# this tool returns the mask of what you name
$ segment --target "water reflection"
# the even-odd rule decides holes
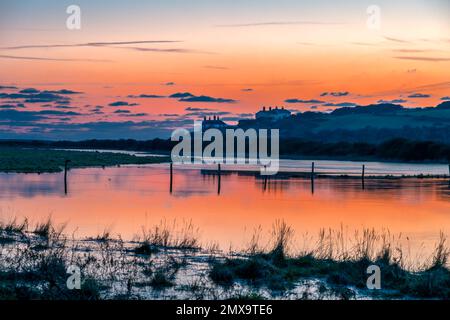
[[[170,193],[170,169],[166,164],[154,166],[110,168],[102,169],[75,169],[68,172],[68,194],[64,197],[64,173],[50,174],[0,174],[0,218],[6,218],[5,208],[10,208],[33,221],[43,220],[50,214],[59,223],[68,222],[69,231],[77,230],[77,236],[92,236],[102,232],[105,227],[110,227],[125,238],[132,238],[142,227],[157,224],[163,219],[190,220],[202,231],[202,240],[206,242],[215,241],[224,248],[246,246],[254,228],[261,226],[263,230],[269,230],[276,219],[283,219],[294,228],[299,237],[306,232],[313,234],[321,228],[339,228],[344,225],[357,230],[363,227],[389,228],[391,232],[407,234],[416,241],[412,246],[421,246],[434,241],[441,230],[449,234],[450,222],[450,189],[447,179],[365,179],[364,190],[360,178],[339,179],[315,177],[313,194],[311,178],[265,177],[247,172],[236,173],[211,171],[173,169],[172,193]],[[268,231],[262,237],[269,235]]]

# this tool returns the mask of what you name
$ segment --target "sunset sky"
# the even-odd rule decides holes
[[[364,105],[390,101],[409,107],[433,106],[450,99],[450,0],[357,1],[246,0],[242,1],[158,0],[143,1],[41,0],[30,1],[2,0],[0,4],[0,138],[84,139],[89,138],[127,138],[150,139],[156,137],[168,137],[174,128],[192,126],[192,120],[215,114],[232,124],[238,119],[250,117],[264,105],[283,106],[293,111],[327,111],[344,106]],[[66,27],[67,7],[73,4],[81,7],[81,30],[70,30]],[[369,28],[367,9],[371,4],[380,7],[380,29]]]

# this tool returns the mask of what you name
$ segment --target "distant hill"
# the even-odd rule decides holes
[[[300,138],[310,141],[333,142],[359,142],[378,143],[395,138],[432,141],[450,143],[450,101],[442,103],[435,107],[417,108],[408,108],[395,104],[378,104],[365,106],[345,107],[337,109],[330,113],[314,112],[309,111],[295,114],[288,118],[274,122],[267,120],[244,120],[239,122],[238,126],[244,129],[249,128],[278,128],[282,138]]]

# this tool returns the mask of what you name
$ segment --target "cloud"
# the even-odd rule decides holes
[[[349,95],[349,92],[324,92],[319,96],[329,96],[340,97]]]
[[[136,51],[147,52],[168,53],[185,53],[192,54],[190,53],[205,54],[215,54],[212,52],[202,51],[198,50],[179,48],[163,48],[165,49],[158,48],[154,48],[134,47],[115,47],[117,48],[131,50]]]
[[[401,43],[409,43],[409,41],[397,38],[392,37],[384,36],[384,40],[385,39],[392,42]]]
[[[46,57],[26,56],[20,56],[4,55],[0,55],[0,58],[4,59],[25,60],[29,60],[34,61],[32,60],[41,61],[50,61],[71,62],[114,62],[110,60],[98,59],[86,59],[66,58],[54,58]]]
[[[122,116],[127,117],[141,117],[148,116],[148,114],[146,113],[126,113],[122,114]]]
[[[414,93],[412,94],[411,94],[407,97],[410,98],[428,98],[432,96],[428,94]]]
[[[116,101],[111,103],[108,105],[112,107],[129,106],[135,106],[139,105],[135,103],[131,103],[124,101]]]
[[[81,92],[78,92],[66,89],[56,90],[49,90],[41,91],[34,88],[25,88],[27,89],[20,90],[19,93],[26,94],[36,94],[41,92],[44,93],[54,94],[65,95],[81,94]]]
[[[253,117],[255,115],[252,113],[241,113],[237,115],[240,117],[243,118]]]
[[[169,96],[171,98],[176,98],[180,100],[178,101],[185,102],[202,102],[221,103],[233,103],[237,102],[237,101],[233,99],[219,98],[212,97],[204,95],[198,96],[192,94],[188,92],[183,92],[185,93],[176,93]]]
[[[173,114],[159,114],[159,116],[168,117],[179,117],[180,115],[181,114],[177,114],[171,113]]]
[[[185,108],[185,111],[210,111],[214,109],[204,108],[192,107],[189,107]]]
[[[237,100],[222,98],[216,98],[208,96],[200,95],[202,96],[193,96],[182,98],[178,101],[187,102],[202,102],[221,103],[235,103],[236,101]]]
[[[286,99],[285,102],[288,103],[295,103],[312,104],[320,104],[325,102],[323,101],[322,101],[314,99],[309,100],[305,100],[294,98],[290,98],[292,99]]]
[[[23,93],[0,93],[0,99],[14,99],[12,100],[20,99],[24,99],[24,102],[29,103],[37,103],[56,102],[64,104],[68,103],[70,99],[62,95],[54,93],[48,91],[44,91],[40,92],[34,89],[30,88],[20,91]],[[26,93],[27,92],[38,92],[36,93]]]
[[[25,88],[27,89],[20,90],[19,93],[28,94],[32,94],[39,93],[40,91],[34,88]]]
[[[146,98],[150,99],[155,98],[165,98],[165,96],[149,94],[141,94],[139,95],[128,95],[128,98]]]
[[[0,90],[6,90],[4,89],[9,90],[19,89],[17,87],[13,86],[8,86],[0,85]]]
[[[4,105],[0,105],[0,109],[13,109],[20,108],[24,108],[26,107],[22,104],[2,104]]]
[[[221,116],[233,114],[231,112],[223,111],[217,111],[207,112],[199,111],[197,112],[193,112],[185,114],[186,117],[193,117],[191,116],[200,117],[217,116]]]
[[[193,97],[193,94],[192,94],[188,92],[183,92],[185,93],[176,93],[169,96],[171,98],[178,98]]]
[[[67,112],[55,110],[41,110],[43,111],[38,111],[39,114],[42,115],[62,116],[76,116],[83,115],[77,112],[69,111]]]
[[[60,89],[62,90],[50,91],[45,91],[43,92],[48,92],[56,94],[67,95],[82,94],[82,92],[78,92],[66,89]]]
[[[52,119],[53,116],[59,117],[61,116],[65,117],[70,116],[78,116],[82,114],[74,112],[67,112],[55,110],[29,111],[25,111],[10,109],[6,109],[4,110],[0,110],[0,124],[6,124],[15,126],[34,125],[42,121]]]
[[[32,49],[36,49],[43,48],[47,49],[52,48],[57,48],[80,47],[95,47],[112,46],[116,46],[137,44],[141,44],[176,43],[182,42],[183,41],[165,40],[144,40],[142,41],[127,41],[105,42],[92,42],[73,44],[54,44],[32,45],[27,45],[4,47],[0,48],[0,49],[5,50],[11,50]]]
[[[304,21],[299,20],[301,21],[278,21],[258,22],[248,23],[236,24],[232,24],[216,25],[216,27],[234,28],[235,27],[250,27],[269,26],[273,26],[294,25],[334,25],[345,24],[341,22],[334,22],[316,21],[302,20]]]
[[[450,96],[445,96],[440,99],[444,101],[450,100]]]
[[[53,108],[60,109],[76,109],[76,107],[69,106],[65,105],[58,105]]]
[[[379,99],[377,103],[382,104],[400,104],[405,103],[408,101],[404,99],[403,99],[383,100],[382,98],[380,101]]]
[[[418,49],[393,49],[395,50],[391,50],[395,52],[408,53],[419,53],[428,52],[432,50]]]
[[[450,61],[450,58],[432,57],[428,57],[410,56],[397,56],[393,58],[405,60],[428,61],[429,62],[437,62]]]
[[[242,89],[241,90],[241,91],[246,92],[250,92],[255,91],[251,88],[244,88]]]
[[[324,104],[324,106],[333,107],[353,107],[357,105],[356,103],[348,102],[342,102],[340,103],[328,103]]]
[[[119,110],[115,110],[114,113],[117,114],[129,114],[132,112],[128,110],[118,109]]]
[[[174,82],[168,82],[163,85],[168,86],[173,86],[177,84]]]
[[[207,66],[203,66],[203,68],[209,69],[224,70],[230,70],[228,69],[230,68],[221,66],[205,65]]]

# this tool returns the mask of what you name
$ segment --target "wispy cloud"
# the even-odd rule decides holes
[[[25,56],[24,56],[2,55],[0,55],[0,59],[5,59],[24,60],[45,61],[50,61],[71,62],[114,62],[110,60],[98,59],[87,59],[67,58],[57,58],[45,57]]]
[[[1,47],[0,49],[5,50],[13,50],[30,49],[47,48],[45,49],[52,48],[58,48],[81,47],[91,47],[114,46],[128,45],[139,44],[155,44],[174,43],[178,43],[183,41],[163,40],[145,40],[141,41],[128,41],[106,42],[92,42],[73,44],[50,44],[28,45]]]
[[[385,39],[392,42],[401,43],[409,43],[411,42],[403,39],[397,38],[386,36],[384,36],[384,40]]]
[[[334,25],[345,24],[342,22],[335,22],[304,20],[300,20],[298,21],[278,21],[256,22],[248,23],[234,24],[230,24],[216,25],[216,27],[248,27],[269,26],[273,26],[294,25]]]
[[[136,47],[114,47],[116,48],[130,50],[144,52],[168,53],[175,53],[196,54],[216,54],[213,52],[204,51],[191,49],[177,48],[156,48]]]
[[[205,65],[207,66],[203,66],[203,68],[209,69],[224,70],[230,70],[228,69],[230,68],[221,66]]]
[[[426,94],[418,93],[415,93],[408,95],[408,98],[428,98],[432,96],[428,94]]]
[[[161,95],[147,94],[142,94],[138,95],[129,95],[126,97],[131,98],[136,98],[153,99],[164,98],[166,97]]]
[[[330,96],[337,97],[348,96],[349,94],[349,92],[345,91],[341,92],[324,92],[319,95],[322,96]]]
[[[294,98],[290,98],[292,99],[286,99],[285,102],[288,103],[294,103],[311,104],[320,104],[325,102],[323,101],[322,101],[314,99],[306,100]]]
[[[386,100],[382,99],[377,101],[380,104],[398,104],[405,103],[408,101],[404,99],[400,99]]]
[[[324,106],[333,107],[353,107],[357,105],[356,103],[348,102],[342,102],[340,103],[328,103],[324,104]]]
[[[139,105],[135,103],[131,103],[124,101],[116,101],[111,103],[108,105],[112,107],[129,106],[135,106]]]
[[[237,102],[237,100],[226,98],[219,98],[203,95],[199,95],[201,96],[194,95],[188,92],[182,92],[180,93],[176,93],[169,96],[171,98],[175,98],[179,99],[180,102],[200,102],[221,103],[233,103]]]
[[[425,61],[432,62],[437,62],[450,61],[450,58],[432,57],[414,56],[397,56],[393,58],[399,59],[406,60]]]

